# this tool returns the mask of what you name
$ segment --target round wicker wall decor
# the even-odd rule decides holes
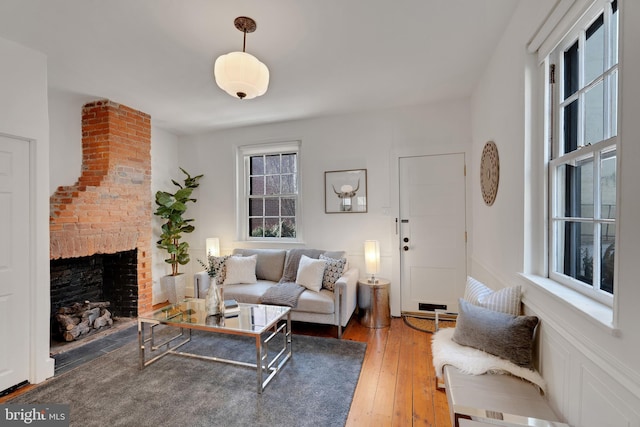
[[[500,170],[499,165],[499,158],[497,146],[493,141],[489,141],[484,146],[481,158],[480,171],[480,179],[482,195],[486,205],[490,206],[494,203],[497,193],[499,181],[499,174]]]

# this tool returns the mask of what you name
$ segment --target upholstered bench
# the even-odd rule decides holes
[[[533,352],[535,332],[539,322],[537,316],[521,315],[520,287],[516,286],[494,291],[469,276],[464,295],[459,301],[455,328],[439,329],[434,335],[432,341],[433,362],[438,382],[445,385],[453,427],[477,427],[486,425],[547,427],[556,426],[566,426],[554,412],[545,396],[546,382],[534,367]]]
[[[532,383],[508,374],[493,374],[471,375],[463,373],[452,365],[446,365],[444,369],[444,379],[451,418],[452,427],[461,427],[460,419],[466,419],[488,424],[508,426],[515,425],[545,427],[569,426],[560,421],[539,389]]]

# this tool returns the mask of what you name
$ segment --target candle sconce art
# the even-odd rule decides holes
[[[356,169],[353,170],[325,171],[325,213],[367,213],[367,169]]]

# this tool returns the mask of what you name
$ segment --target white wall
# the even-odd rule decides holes
[[[50,168],[50,184],[49,193],[53,194],[58,186],[69,186],[75,184],[81,175],[82,155],[82,107],[86,104],[96,100],[95,98],[77,94],[50,89],[49,96],[50,138],[51,146],[49,162]]]
[[[470,121],[468,100],[453,100],[433,105],[296,121],[237,129],[180,138],[180,163],[192,174],[201,173],[205,175],[197,192],[198,203],[189,212],[195,219],[196,230],[189,238],[192,250],[192,259],[204,257],[204,244],[207,237],[220,237],[222,254],[248,244],[236,241],[235,185],[235,147],[242,145],[278,141],[301,140],[302,145],[300,158],[304,246],[332,250],[346,250],[351,264],[359,267],[364,276],[363,242],[368,239],[380,240],[383,269],[379,276],[392,279],[391,303],[393,315],[400,315],[398,264],[399,260],[399,242],[394,230],[398,209],[397,175],[398,156],[468,152],[470,139]],[[324,214],[324,171],[367,168],[368,184],[368,214]],[[197,271],[199,266],[193,262],[189,266]]]
[[[640,78],[640,53],[637,47],[640,31],[636,24],[640,19],[640,3],[632,1],[622,1],[620,87],[622,110],[620,123],[621,151],[620,155],[619,226],[617,247],[618,279],[616,291],[615,328],[609,327],[530,281],[524,280],[519,273],[540,273],[544,266],[544,226],[540,219],[544,213],[544,172],[540,168],[544,142],[541,136],[541,103],[536,91],[542,79],[535,56],[526,52],[527,43],[555,1],[522,0],[474,93],[471,106],[473,145],[472,162],[473,198],[472,274],[496,288],[518,284],[524,285],[526,311],[540,316],[539,341],[540,368],[549,385],[549,396],[555,408],[574,426],[640,426],[640,336],[638,304],[640,293],[635,265],[640,257],[640,228],[637,223],[640,213],[640,195],[636,183],[640,181],[640,149],[637,145]],[[482,147],[487,140],[494,140],[499,148],[501,172],[497,200],[492,207],[485,206],[480,195],[478,169]]]
[[[46,57],[40,53],[7,40],[0,39],[0,56],[2,60],[2,77],[0,81],[0,133],[30,140],[30,175],[31,203],[32,209],[29,234],[31,242],[32,266],[29,277],[30,294],[34,296],[22,321],[28,321],[30,330],[29,345],[29,382],[38,383],[54,375],[54,361],[49,356],[49,318],[50,306],[49,261],[49,196],[48,192],[49,180],[49,121],[47,109],[47,74]]]
[[[177,189],[171,182],[172,178],[178,182],[183,182],[184,174],[178,170],[178,136],[153,126],[151,136],[152,140],[151,147],[151,192],[153,200],[155,200],[155,194],[158,190],[173,192]],[[171,273],[171,266],[163,261],[167,256],[166,252],[157,248],[155,243],[159,238],[162,221],[154,215],[150,220],[153,228],[152,243],[152,305],[166,301],[168,297],[160,284],[160,277]],[[156,206],[152,200],[152,212],[155,212]],[[184,273],[184,267],[179,270]]]

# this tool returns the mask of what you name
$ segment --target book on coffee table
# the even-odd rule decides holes
[[[225,317],[231,317],[238,316],[240,312],[240,308],[236,300],[234,299],[228,299],[224,301],[225,306],[225,310],[224,313]]]

